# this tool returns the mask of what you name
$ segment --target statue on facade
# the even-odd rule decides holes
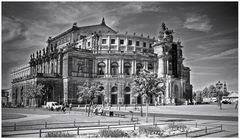
[[[43,48],[43,55],[45,55],[45,48]]]
[[[165,23],[162,23],[161,27],[161,31],[159,32],[158,41],[163,42],[173,42],[173,35],[172,34],[174,33],[173,30],[169,30],[166,26]]]

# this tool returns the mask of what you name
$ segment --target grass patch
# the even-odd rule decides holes
[[[6,113],[2,113],[2,120],[15,119],[23,118],[27,116],[20,114]]]

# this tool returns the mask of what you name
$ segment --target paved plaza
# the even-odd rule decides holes
[[[209,137],[221,137],[225,136],[236,137],[238,136],[238,121],[234,120],[224,120],[214,119],[215,116],[225,116],[234,118],[238,118],[238,110],[234,109],[234,105],[223,105],[223,109],[221,110],[215,105],[185,105],[181,106],[149,106],[149,123],[153,123],[153,117],[151,113],[157,115],[154,118],[157,123],[163,123],[169,120],[175,120],[179,119],[184,120],[180,123],[193,124],[197,123],[203,125],[209,125],[213,126],[222,124],[225,131],[225,133],[219,133],[215,135],[209,135]],[[126,113],[125,118],[115,117],[101,116],[91,115],[89,118],[86,113],[81,111],[85,108],[82,109],[75,107],[74,110],[69,113],[69,111],[65,112],[66,113],[60,112],[54,112],[42,109],[32,109],[18,108],[14,109],[10,108],[6,108],[2,109],[3,116],[7,114],[18,114],[25,115],[26,117],[14,119],[10,119],[2,120],[2,126],[17,124],[17,125],[32,124],[41,124],[46,122],[51,123],[68,122],[73,123],[74,121],[79,122],[84,122],[88,123],[102,121],[100,122],[113,121],[131,121],[131,116],[129,111],[135,109],[135,107],[121,107],[120,110],[116,107],[112,107],[111,110],[117,112],[117,111]],[[134,115],[134,117],[138,117],[140,121],[143,125],[145,122],[145,112],[143,117],[140,117],[140,115]],[[199,117],[195,119],[188,118],[189,115],[198,115]],[[179,114],[174,117],[170,117],[166,116],[166,115],[170,114]],[[201,119],[201,116],[209,116],[209,119],[204,119],[206,118]],[[135,113],[139,113],[139,109],[133,112]],[[158,116],[157,114],[166,114],[163,116]],[[143,107],[143,111],[145,111],[145,107]],[[182,115],[181,117],[177,117],[178,115]]]

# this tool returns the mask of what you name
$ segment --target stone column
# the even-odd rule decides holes
[[[108,50],[111,50],[110,46],[111,46],[110,36],[108,34],[107,42],[108,46]]]
[[[124,74],[124,59],[122,59],[121,66],[121,75],[123,78]]]
[[[165,67],[163,57],[159,56],[161,57],[158,57],[158,77],[164,77],[164,65]]]
[[[166,88],[165,97],[164,95],[166,102],[165,100],[166,104],[169,104],[170,102],[170,94],[169,96],[170,92],[171,84],[171,80],[168,79],[170,79],[168,75],[166,77]]]
[[[56,73],[58,74],[59,73],[58,70],[59,67],[58,66],[59,62],[58,64],[58,55],[56,58]]]
[[[64,91],[63,95],[64,93],[64,98],[63,99],[65,104],[69,103],[68,102],[68,79],[66,78],[64,79],[63,80],[63,93]]]
[[[120,41],[118,36],[116,40],[117,42],[117,49],[119,52]]]
[[[134,74],[134,61],[135,60],[131,61],[131,75]]]

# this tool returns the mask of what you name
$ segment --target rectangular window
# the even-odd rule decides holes
[[[136,46],[139,46],[140,42],[139,44],[139,41],[136,41]]]
[[[149,47],[150,48],[152,48],[152,44],[150,42]]]
[[[102,44],[106,44],[106,39],[102,39]]]
[[[143,42],[143,47],[146,47],[146,42]]]
[[[88,46],[90,46],[90,42],[88,42]]]
[[[132,40],[128,40],[128,45],[132,45]]]
[[[120,45],[123,45],[124,44],[124,40],[121,39],[120,41]]]
[[[111,39],[111,44],[115,44],[115,39]]]

